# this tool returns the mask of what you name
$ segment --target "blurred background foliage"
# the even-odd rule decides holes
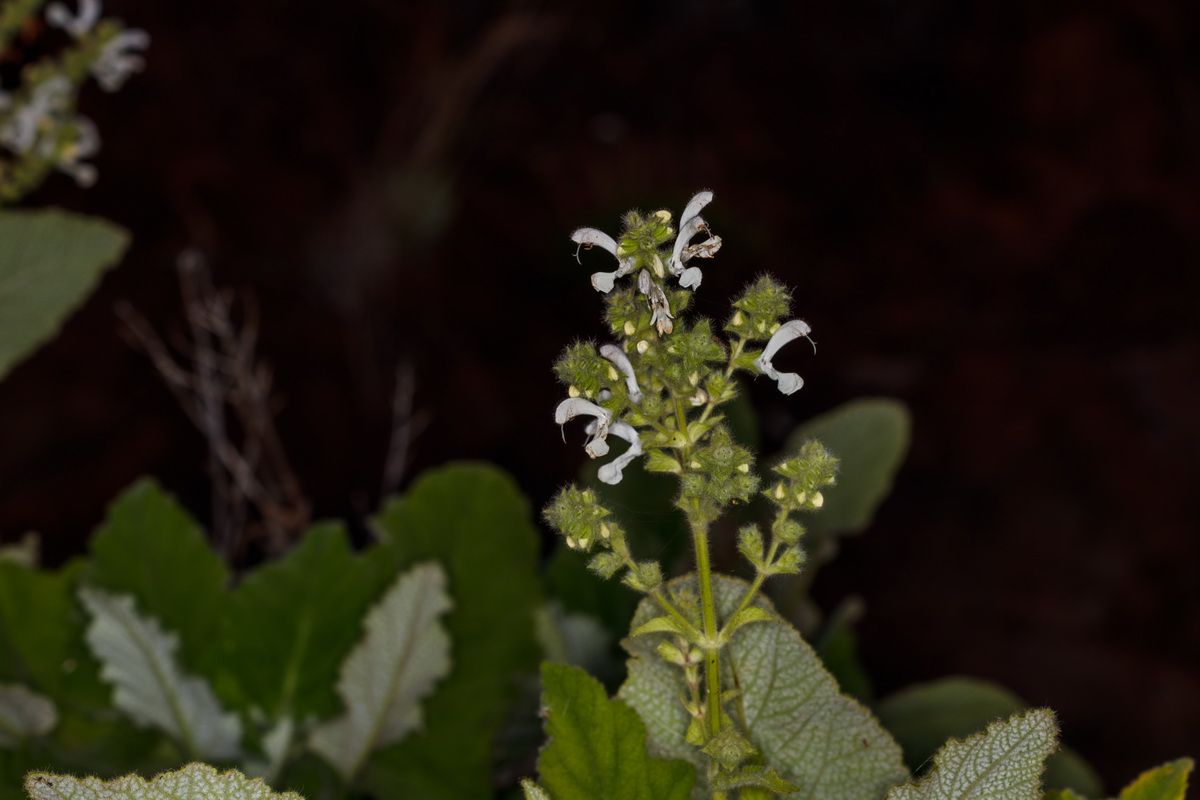
[[[80,552],[108,502],[141,474],[155,474],[202,521],[210,506],[204,444],[143,355],[123,342],[113,303],[127,299],[166,335],[185,329],[173,262],[189,246],[206,255],[218,284],[252,293],[260,321],[258,354],[273,367],[280,436],[315,517],[345,517],[360,540],[381,495],[399,365],[411,367],[414,409],[426,419],[406,475],[454,457],[489,458],[512,472],[537,508],[578,469],[579,447],[564,447],[550,415],[561,394],[549,366],[566,342],[600,334],[600,306],[566,236],[581,224],[611,230],[629,205],[675,209],[702,186],[716,191],[709,221],[726,242],[697,296],[700,312],[723,317],[731,294],[763,270],[789,283],[819,345],[816,357],[796,347],[778,367],[803,373],[806,389],[783,399],[765,381],[752,387],[762,452],[776,452],[797,424],[861,395],[898,397],[912,412],[911,452],[867,535],[847,540],[812,589],[823,609],[860,594],[859,645],[878,693],[957,672],[991,679],[1059,712],[1065,736],[1113,786],[1200,743],[1200,525],[1191,491],[1200,467],[1199,269],[1200,12],[1185,0],[1105,3],[718,3],[252,2],[159,3],[112,0],[104,12],[151,32],[147,69],[115,96],[85,89],[79,107],[100,127],[99,182],[86,192],[59,176],[25,200],[111,218],[133,234],[128,254],[57,340],[14,369],[0,388],[0,536],[6,544],[36,529],[51,565]],[[10,80],[23,47],[40,48],[35,30],[0,58],[0,80]]]

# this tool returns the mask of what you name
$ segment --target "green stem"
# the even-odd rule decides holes
[[[749,606],[758,593],[768,574],[766,571],[760,569],[757,574],[746,594],[735,611],[734,616]],[[768,568],[774,560],[778,550],[779,544],[777,541],[773,541],[769,548],[764,563]]]
[[[706,640],[710,644],[715,641],[718,633],[715,606],[712,587],[712,575],[710,561],[707,525],[700,525],[693,522],[693,537],[696,556],[696,564],[701,593],[703,630]],[[720,731],[720,695],[719,650],[705,648],[705,674],[708,728],[710,736],[714,736]]]

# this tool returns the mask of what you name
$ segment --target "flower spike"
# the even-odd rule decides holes
[[[694,246],[690,245],[692,238],[702,230],[708,230],[708,224],[698,213],[712,200],[713,195],[711,191],[705,190],[695,195],[685,208],[681,218],[680,227],[668,265],[672,274],[677,275],[681,286],[694,290],[699,287],[702,277],[701,271],[698,267],[684,268],[684,264],[693,257],[712,258],[720,248],[722,241],[719,236],[713,236],[701,243]]]
[[[615,279],[628,274],[634,268],[635,259],[631,258],[621,259],[617,253],[617,243],[611,236],[597,229],[591,228],[580,228],[572,233],[571,239],[581,246],[590,247],[597,246],[609,252],[618,260],[619,266],[617,270],[609,273],[601,272],[594,273],[591,277],[592,285],[596,290],[606,294],[612,290]]]
[[[642,395],[630,360],[624,351],[615,344],[605,344],[599,348],[600,355],[612,362],[624,375],[629,397],[634,404],[640,403]]]
[[[789,395],[799,390],[803,385],[803,380],[797,373],[780,373],[772,366],[772,358],[784,345],[798,338],[808,337],[812,328],[802,320],[791,320],[780,327],[772,336],[762,354],[752,362],[761,373],[775,380],[780,393]]]
[[[584,449],[591,458],[596,458],[607,454],[609,449],[606,439],[612,423],[612,414],[607,410],[581,397],[564,399],[557,407],[555,413],[555,422],[561,426],[578,416],[582,414],[590,415],[595,417],[594,429],[590,425],[588,432],[591,436]]]

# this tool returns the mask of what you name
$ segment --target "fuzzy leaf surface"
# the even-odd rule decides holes
[[[335,524],[318,524],[308,530],[293,549],[280,560],[263,565],[248,575],[231,594],[223,622],[222,643],[226,651],[225,664],[235,677],[241,707],[258,706],[271,718],[334,717],[342,707],[334,690],[342,662],[363,633],[359,623],[381,590],[365,559],[353,553],[342,526]]]
[[[48,733],[56,725],[58,718],[57,709],[52,701],[19,684],[0,684],[0,748],[15,748],[23,740]]]
[[[224,561],[212,550],[199,526],[155,481],[143,478],[121,494],[109,509],[107,518],[90,543],[92,557],[86,583],[115,593],[133,595],[139,608],[181,637],[181,659],[188,668],[214,679],[222,650],[214,646],[229,577]]]
[[[908,449],[910,437],[911,419],[906,407],[898,401],[881,398],[866,398],[852,401],[806,422],[790,435],[783,449],[784,457],[798,452],[806,439],[816,439],[841,460],[837,484],[822,491],[825,501],[820,513],[807,517],[804,522],[812,532],[858,533],[869,524],[877,508],[890,490],[894,477]]]
[[[101,677],[114,687],[113,704],[141,726],[156,728],[170,736],[181,748],[186,757],[216,760],[236,758],[240,752],[241,726],[237,716],[222,709],[210,685],[202,679],[184,672],[177,659],[178,635],[165,630],[156,619],[139,613],[132,595],[117,595],[85,586],[80,591],[80,598],[93,619],[86,632],[87,643],[102,666]]]
[[[964,740],[950,740],[935,754],[933,771],[921,781],[895,787],[888,792],[887,800],[1040,800],[1042,793],[1040,780],[1045,759],[1056,748],[1057,728],[1052,712],[1046,710],[1034,710],[990,724],[986,731]]]
[[[350,783],[372,751],[398,742],[422,725],[421,702],[450,670],[450,639],[439,619],[453,606],[446,590],[446,575],[436,563],[420,564],[401,576],[365,618],[366,635],[343,662],[337,687],[347,713],[314,729],[310,738],[310,747],[334,766],[346,783]]]
[[[792,626],[774,620],[745,626],[736,631],[724,652],[723,690],[740,689],[742,695],[725,706],[759,750],[767,767],[773,767],[783,779],[800,787],[803,796],[834,800],[880,800],[888,786],[908,778],[899,746],[862,705],[839,693],[836,681],[824,668],[819,657]],[[679,699],[687,694],[681,670],[662,661],[654,651],[665,636],[655,633],[623,642],[630,655],[628,677],[618,695],[638,712],[648,728],[650,752],[656,756],[687,759],[703,774],[707,759],[683,738],[690,720]],[[743,581],[716,574],[713,586],[719,621],[730,617],[749,586]],[[648,598],[641,603],[633,624],[661,613],[656,601]],[[694,575],[670,582],[671,591],[689,590],[699,595]],[[754,604],[773,613],[770,603],[760,596]],[[708,797],[707,790],[698,787],[695,797]]]
[[[543,706],[547,715],[546,729],[548,741],[539,754],[538,765],[540,783],[548,794],[558,800],[606,800],[611,797],[626,800],[688,800],[696,773],[683,761],[654,758],[647,753],[645,727],[636,712],[617,699],[610,700],[601,684],[581,669],[547,662],[542,668]]]
[[[1189,775],[1194,765],[1191,759],[1183,758],[1145,772],[1122,790],[1118,800],[1184,800],[1186,793]]]
[[[93,290],[103,272],[118,261],[128,244],[129,233],[109,222],[53,209],[35,211],[0,211],[0,379],[4,378],[14,366],[55,335],[62,324]]]
[[[275,793],[261,780],[248,778],[235,770],[219,773],[214,767],[200,763],[191,763],[176,771],[160,774],[149,782],[137,775],[128,775],[108,782],[92,777],[80,779],[67,775],[58,775],[38,772],[29,774],[25,781],[25,790],[31,800],[304,800],[294,792]]]
[[[379,558],[389,575],[423,561],[435,560],[446,570],[455,605],[444,620],[454,646],[454,668],[425,703],[425,727],[402,742],[372,755],[366,777],[371,791],[381,798],[444,798],[454,800],[492,797],[493,739],[517,693],[516,674],[535,671],[540,652],[534,632],[535,609],[541,603],[537,567],[540,537],[532,522],[529,504],[510,477],[490,464],[456,464],[425,473],[402,498],[389,502],[375,522],[384,542],[370,557]]]
[[[955,676],[906,687],[884,698],[875,709],[880,720],[902,745],[906,762],[915,774],[930,763],[938,748],[949,738],[964,738],[983,729],[992,721],[1018,713],[1030,706],[1009,690],[990,682],[968,677]],[[1085,797],[1099,798],[1103,792],[1101,781],[1083,758],[1069,748],[1062,748],[1048,758],[1043,781],[1048,789],[1071,789]]]

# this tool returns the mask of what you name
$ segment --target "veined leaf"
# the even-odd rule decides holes
[[[0,748],[14,748],[24,739],[45,734],[52,730],[58,719],[57,711],[53,702],[20,684],[10,685],[0,684]]]
[[[366,788],[381,800],[407,800],[413,796],[433,800],[482,800],[493,797],[494,738],[516,698],[521,673],[535,671],[540,653],[532,624],[540,598],[538,563],[539,537],[528,503],[510,476],[490,464],[457,464],[426,473],[403,497],[388,503],[376,521],[384,543],[367,557],[380,560],[389,575],[423,561],[436,560],[446,570],[456,606],[444,619],[454,645],[454,668],[425,704],[426,722],[423,730],[373,755],[363,779]]]
[[[340,665],[362,634],[358,623],[384,588],[369,569],[370,564],[352,552],[341,524],[319,524],[306,531],[295,548],[278,561],[268,563],[250,573],[231,594],[224,617],[221,641],[226,653],[225,666],[235,676],[241,707],[257,706],[270,718],[290,717],[300,721],[310,716],[325,718],[335,716],[342,708],[334,689]]]
[[[1184,800],[1190,772],[1193,767],[1193,761],[1187,757],[1163,765],[1143,773],[1134,781],[1122,790],[1118,800]]]
[[[1052,713],[1047,710],[1033,710],[989,725],[986,731],[964,740],[950,740],[936,753],[933,771],[921,781],[895,787],[887,794],[887,800],[941,800],[948,797],[957,800],[1039,800],[1042,796],[1040,781],[1045,759],[1056,747],[1057,727]]]
[[[241,725],[236,715],[224,712],[208,683],[183,671],[176,660],[178,635],[164,630],[156,619],[139,614],[132,595],[117,596],[98,589],[85,587],[80,590],[80,598],[93,618],[85,638],[102,667],[101,677],[115,687],[113,703],[138,724],[162,730],[178,743],[187,757],[217,760],[236,758],[240,752]]]
[[[25,790],[31,800],[304,800],[294,792],[275,793],[259,779],[252,780],[233,770],[223,773],[206,764],[192,763],[176,771],[161,774],[148,782],[135,774],[109,781],[102,781],[93,777],[81,779],[70,776],[36,772],[28,775],[25,781]]]
[[[824,500],[820,513],[806,517],[805,522],[811,532],[857,533],[869,524],[878,506],[890,490],[894,476],[908,449],[911,423],[907,408],[898,401],[882,398],[869,398],[852,401],[802,424],[788,439],[783,450],[784,456],[798,452],[804,441],[816,438],[841,460],[837,484],[823,490]]]
[[[790,625],[776,621],[765,621],[737,629],[724,653],[723,690],[737,689],[741,694],[725,706],[760,753],[767,767],[773,767],[783,779],[800,787],[805,796],[833,800],[879,800],[888,786],[908,778],[898,745],[863,706],[838,692],[837,682],[824,668],[818,656]],[[623,642],[630,655],[629,675],[618,695],[637,711],[648,728],[650,753],[658,756],[687,759],[702,774],[708,760],[684,738],[690,719],[679,698],[687,694],[681,669],[664,662],[654,651],[665,635],[651,634]],[[715,575],[713,587],[719,620],[730,618],[749,586],[744,581]],[[661,613],[656,600],[644,599],[634,619],[635,625]],[[670,583],[672,592],[687,589],[699,595],[694,576],[686,576]],[[773,612],[769,602],[760,596],[754,605]]]
[[[694,772],[686,763],[649,757],[647,752],[645,727],[634,711],[618,700],[608,698],[601,684],[579,668],[545,662],[542,668],[543,694],[548,742],[539,754],[538,765],[540,783],[551,796],[565,800],[688,800],[695,777]]]
[[[421,702],[450,670],[450,638],[438,619],[453,606],[445,589],[446,577],[436,562],[417,566],[401,577],[365,618],[366,636],[344,661],[337,689],[346,706],[346,714],[313,730],[309,746],[333,765],[349,785],[371,751],[398,742],[422,724]]]
[[[66,318],[90,294],[103,272],[120,258],[128,243],[128,233],[111,223],[54,209],[36,211],[0,211],[0,379],[44,342],[52,338]]]
[[[105,522],[90,541],[91,559],[85,583],[118,594],[131,594],[139,607],[181,638],[181,661],[190,669],[213,679],[223,651],[214,645],[229,577],[225,564],[210,546],[196,522],[154,480],[142,479],[125,491],[111,504]]]

